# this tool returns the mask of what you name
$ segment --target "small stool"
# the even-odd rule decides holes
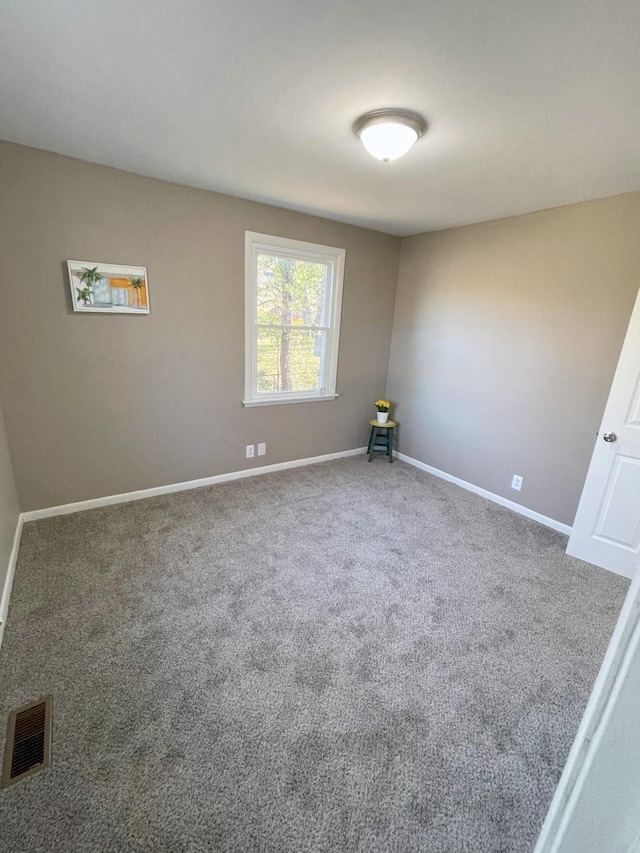
[[[393,462],[393,438],[394,428],[397,424],[393,421],[388,421],[383,424],[374,419],[369,422],[372,427],[367,451],[370,462],[374,455],[383,455],[388,456],[390,464]]]

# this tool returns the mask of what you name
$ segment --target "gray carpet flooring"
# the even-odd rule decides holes
[[[93,851],[257,853],[423,853],[523,853],[532,849],[627,589],[625,580],[566,556],[563,536],[404,464],[356,457],[193,491],[26,524],[0,663],[0,726],[11,708],[48,692],[54,693],[53,766],[0,793],[0,849],[4,851]]]

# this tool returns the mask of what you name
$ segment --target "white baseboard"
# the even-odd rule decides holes
[[[1,646],[6,623],[10,597],[19,551],[24,520],[22,515],[19,515],[14,536],[13,544],[1,599],[0,600],[0,648]]]
[[[411,465],[461,487],[544,525],[566,535],[570,535],[571,531],[570,526],[545,516],[519,504],[461,479],[404,454],[394,451],[394,456]]]
[[[140,500],[148,498],[202,487],[235,480],[318,463],[366,453],[365,446],[349,450],[326,454],[319,456],[279,463],[212,476],[200,479],[98,498],[26,512],[22,514],[22,520],[26,522],[79,512],[110,505]]]

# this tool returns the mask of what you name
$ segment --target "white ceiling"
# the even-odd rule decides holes
[[[0,5],[0,138],[172,181],[272,203],[403,235],[500,217],[640,189],[640,2],[634,0],[226,0],[8,0]],[[417,110],[429,120],[429,132],[404,159],[384,165],[370,157],[352,132],[352,122],[364,111],[389,106]]]

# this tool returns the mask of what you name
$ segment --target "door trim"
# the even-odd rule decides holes
[[[640,572],[637,571],[629,589],[589,700],[535,848],[533,853],[562,853],[566,831],[587,781],[594,782],[592,766],[616,707],[621,688],[633,663],[637,666],[640,653]]]

